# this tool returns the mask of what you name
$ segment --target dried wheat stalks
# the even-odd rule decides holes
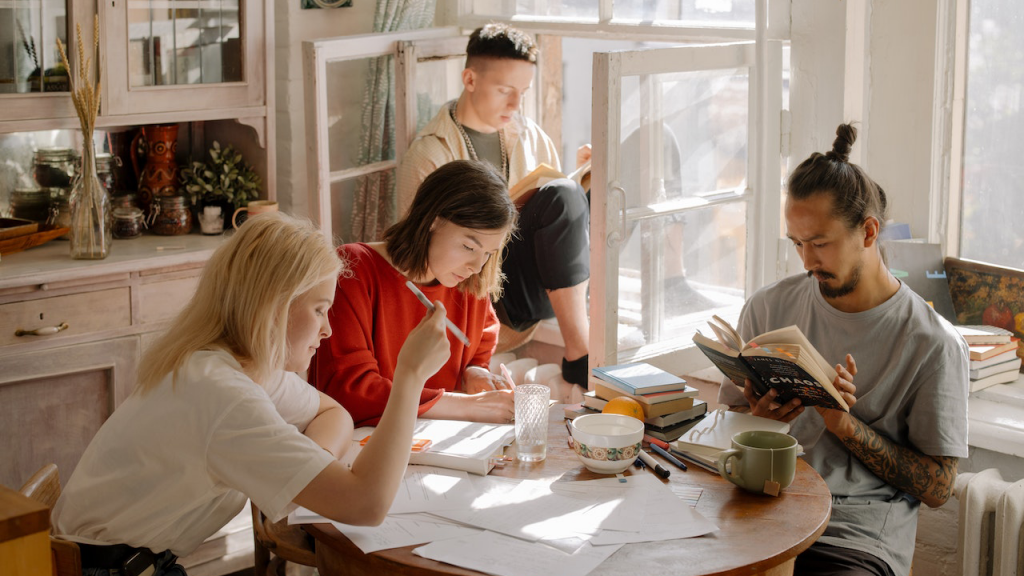
[[[71,98],[81,125],[85,149],[89,157],[83,161],[83,174],[79,174],[80,178],[92,176],[95,181],[93,144],[92,139],[100,102],[100,73],[98,63],[95,84],[91,83],[92,69],[92,57],[98,53],[99,36],[98,15],[94,17],[93,44],[91,53],[86,57],[80,23],[76,25],[77,39],[77,56],[74,69],[70,65],[65,47],[58,37],[57,46],[62,61],[68,72]],[[101,222],[105,225],[106,214],[103,208],[104,194],[90,194],[86,196],[88,202],[80,212],[86,223]],[[106,237],[101,233],[97,239],[95,227],[72,220],[73,233],[88,230],[88,238],[80,239],[87,247],[86,252],[92,254],[103,253]],[[88,186],[99,183],[85,181],[82,186]],[[84,166],[85,161],[93,163],[91,167]]]

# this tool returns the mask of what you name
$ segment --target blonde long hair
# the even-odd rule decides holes
[[[236,358],[256,381],[285,366],[288,309],[295,299],[325,280],[336,279],[343,269],[343,263],[323,233],[312,224],[280,213],[267,213],[252,218],[215,252],[205,266],[195,294],[166,332],[144,355],[136,391],[143,395],[156,387],[168,374],[172,374],[172,383],[191,354],[200,350],[224,350]]]

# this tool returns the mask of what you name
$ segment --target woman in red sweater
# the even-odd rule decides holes
[[[444,303],[449,319],[467,335],[471,345],[466,346],[449,333],[451,355],[446,365],[428,380],[421,394],[419,412],[420,417],[502,423],[511,422],[514,412],[512,393],[504,379],[489,372],[488,365],[497,341],[499,323],[490,300],[501,293],[501,261],[504,245],[515,228],[517,213],[504,180],[486,163],[458,160],[442,166],[422,181],[406,218],[385,231],[384,242],[347,244],[338,248],[348,271],[339,278],[331,316],[334,334],[322,342],[310,368],[310,382],[342,404],[351,414],[357,426],[376,424],[386,405],[399,352],[407,336],[424,315],[423,306],[405,284],[411,279],[430,300]]]

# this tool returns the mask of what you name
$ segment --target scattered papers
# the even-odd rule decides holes
[[[717,526],[689,506],[687,502],[678,497],[659,480],[651,475],[630,476],[633,491],[643,491],[647,496],[644,511],[643,527],[638,531],[603,530],[589,541],[594,545],[619,544],[637,542],[659,541],[700,536],[718,530]],[[606,482],[609,480],[597,480],[596,482]]]
[[[419,556],[499,576],[533,576],[539,574],[559,574],[563,576],[585,576],[618,550],[622,545],[598,546],[586,544],[573,554],[568,554],[541,544],[534,543],[491,532],[485,531],[471,536],[433,542],[412,551]]]
[[[421,514],[408,516],[400,515],[386,517],[383,523],[377,527],[354,526],[332,522],[335,527],[347,537],[364,553],[413,545],[454,538],[466,537],[481,531],[477,529],[460,525],[434,518],[428,520]]]

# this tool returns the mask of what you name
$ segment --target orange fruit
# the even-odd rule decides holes
[[[620,396],[608,401],[602,410],[602,413],[610,413],[630,416],[642,421],[645,417],[642,405],[637,401],[631,398],[624,396]]]

